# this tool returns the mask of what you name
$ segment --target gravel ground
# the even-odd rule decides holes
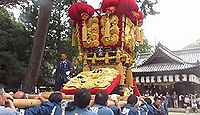
[[[200,113],[182,113],[174,112],[170,112],[169,115],[200,115]]]

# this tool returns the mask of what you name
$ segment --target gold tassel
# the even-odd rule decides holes
[[[141,37],[140,39],[141,35],[139,34],[141,34],[140,30],[138,26],[135,27],[136,31],[135,29],[136,36],[136,40],[139,42],[141,41]]]
[[[95,52],[92,60],[92,64],[93,64],[97,63],[95,61],[97,57]]]
[[[76,32],[74,30],[72,33],[72,47],[75,47],[76,45]]]
[[[132,72],[130,66],[128,66],[126,72],[126,83],[127,87],[133,87],[133,77]]]
[[[87,29],[86,24],[84,19],[82,30],[82,41],[85,42],[87,41]]]
[[[144,43],[143,34],[141,30],[140,32],[140,36],[141,42],[140,40],[139,45],[143,45]]]
[[[106,52],[105,57],[105,63],[108,64],[109,62],[109,57],[108,52]]]
[[[78,58],[77,56],[78,61],[82,61],[83,57],[83,54],[81,53],[79,53]]]
[[[105,24],[105,36],[104,34],[105,38],[109,38],[110,36],[110,21],[109,16],[105,19],[107,20]]]
[[[84,57],[83,65],[87,65],[87,54],[85,54]]]
[[[124,85],[124,69],[122,63],[121,62],[117,64],[115,68],[117,71],[118,69],[120,76],[121,74],[120,85]]]
[[[120,50],[118,50],[116,54],[116,62],[117,64],[121,62],[120,59],[121,58],[120,54]]]

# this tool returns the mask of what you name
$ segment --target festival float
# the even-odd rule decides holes
[[[110,94],[116,86],[125,86],[125,93],[133,91],[134,95],[140,95],[136,85],[134,79],[131,69],[131,67],[136,66],[135,57],[135,44],[143,45],[143,35],[140,28],[143,22],[144,17],[143,13],[139,9],[137,3],[133,0],[103,0],[100,9],[95,9],[89,5],[81,2],[77,2],[73,4],[70,8],[68,12],[69,16],[74,22],[73,22],[72,47],[78,46],[79,54],[77,58],[78,62],[83,65],[83,71],[66,83],[61,91],[67,95],[76,93],[74,92],[81,88],[85,88],[89,89],[92,94],[94,94],[99,91],[104,91]]]
[[[95,9],[89,5],[81,2],[77,2],[72,5],[68,11],[69,16],[73,21],[72,47],[78,46],[79,54],[77,58],[78,62],[83,65],[83,71],[76,76],[70,79],[64,86],[61,90],[65,95],[63,95],[65,100],[73,100],[73,95],[75,91],[82,88],[86,88],[93,94],[99,91],[104,91],[108,94],[111,94],[115,87],[120,86],[124,86],[124,96],[132,94],[140,96],[140,92],[139,92],[132,73],[131,68],[137,66],[135,58],[135,48],[136,44],[143,45],[143,35],[141,31],[141,27],[143,23],[144,15],[139,9],[137,3],[133,0],[103,0],[100,9]],[[25,101],[16,99],[14,101],[15,105],[20,108],[29,107],[41,104],[41,102],[32,98],[36,97],[37,95],[29,94],[29,100],[25,99]],[[45,92],[41,95],[47,99],[51,92]],[[122,100],[127,99],[122,96],[118,96],[118,99]],[[126,103],[120,100],[121,106],[122,106]],[[20,103],[23,101],[24,104]],[[110,103],[111,105],[115,103]]]

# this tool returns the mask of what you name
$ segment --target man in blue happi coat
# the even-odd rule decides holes
[[[55,91],[59,91],[61,88],[63,84],[64,83],[68,82],[70,79],[70,73],[72,72],[73,68],[72,64],[71,63],[67,58],[67,54],[65,53],[61,53],[61,59],[58,63],[56,69],[56,71],[55,76],[56,76],[55,80],[55,84],[54,89]]]
[[[127,105],[123,108],[121,113],[123,114],[121,115],[139,115],[139,113],[135,107],[134,107],[138,100],[138,98],[136,96],[132,95],[130,95],[127,100]]]

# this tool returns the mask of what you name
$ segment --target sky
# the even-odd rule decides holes
[[[200,12],[199,14],[200,9],[199,4],[200,4],[200,0],[158,0],[158,5],[157,3],[154,7],[155,10],[160,12],[160,14],[154,15],[153,16],[149,15],[147,17],[144,21],[142,28],[144,29],[144,34],[145,36],[148,40],[150,45],[154,46],[159,42],[160,42],[165,46],[171,50],[179,50],[188,45],[194,42],[198,39],[200,39]],[[99,3],[103,0],[85,0],[89,3],[88,4],[93,6],[95,8],[99,8]],[[19,18],[19,11],[15,11],[14,15]]]
[[[194,42],[198,39],[200,39],[200,12],[199,14],[200,9],[199,4],[200,4],[200,0],[158,0],[158,4],[154,7],[156,11],[160,12],[161,13],[156,15],[150,16],[149,14],[145,20],[144,18],[144,23],[142,27],[144,29],[144,33],[145,37],[149,40],[150,45],[154,46],[159,42],[160,42],[165,46],[171,50],[179,50],[188,45]],[[87,2],[95,8],[99,8],[99,2],[103,0],[86,0]]]

